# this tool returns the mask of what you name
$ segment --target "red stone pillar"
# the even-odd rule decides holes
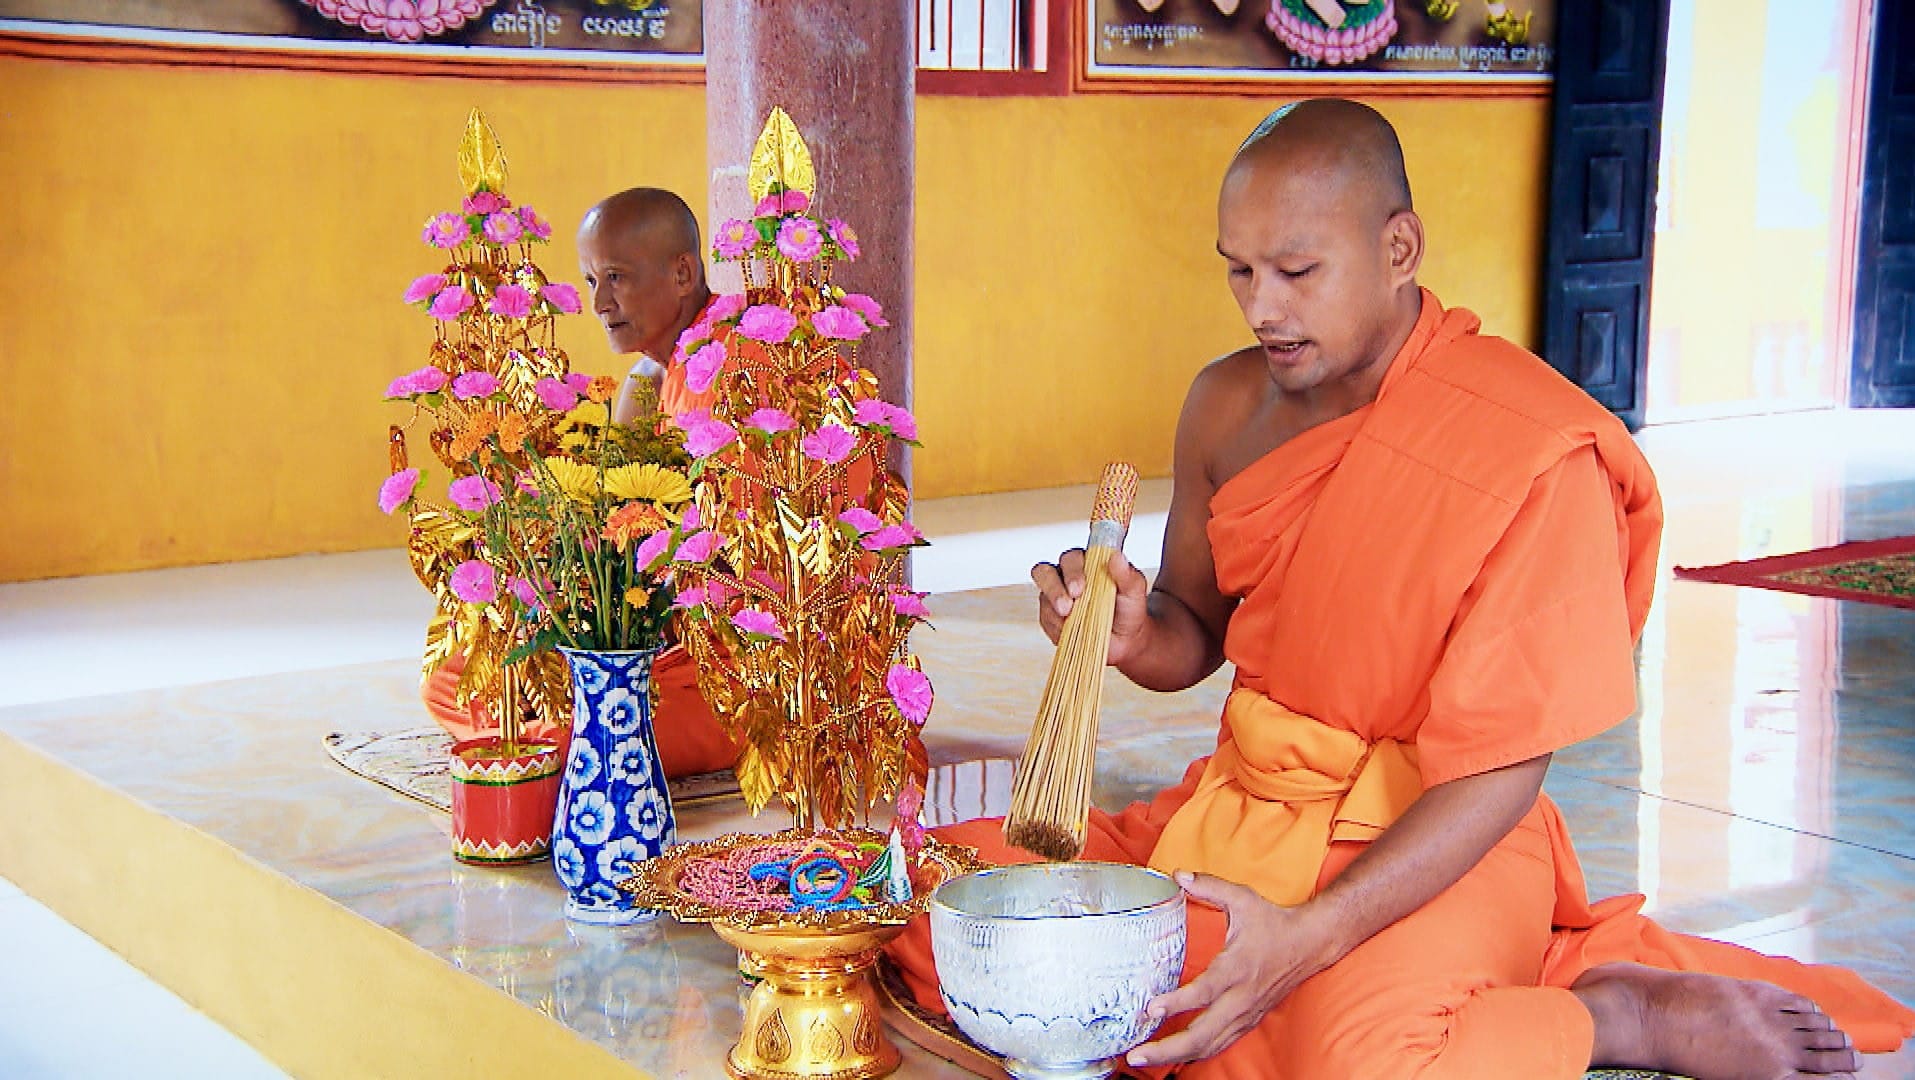
[[[795,122],[813,154],[818,177],[817,205],[822,216],[842,218],[858,232],[862,258],[839,268],[833,279],[848,289],[867,293],[882,302],[891,328],[874,332],[860,347],[860,361],[878,376],[886,400],[909,408],[912,394],[915,12],[914,0],[704,0],[708,135],[712,226],[730,217],[750,216],[746,177],[750,153],[772,106],[782,106]],[[740,287],[736,268],[726,265],[714,286],[730,291]],[[895,443],[897,470],[910,482],[909,448]]]

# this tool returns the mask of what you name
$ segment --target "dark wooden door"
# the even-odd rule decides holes
[[[1642,423],[1652,255],[1668,0],[1563,0],[1559,8],[1544,290],[1543,357],[1635,429]]]
[[[1907,0],[1876,0],[1859,219],[1854,346],[1849,401],[1855,406],[1915,406],[1915,9]]]

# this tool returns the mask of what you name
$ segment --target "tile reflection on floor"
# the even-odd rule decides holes
[[[1851,964],[1905,1002],[1915,1002],[1915,667],[1915,613],[1720,585],[1670,581],[1669,569],[1915,531],[1915,425],[1905,413],[1832,413],[1653,429],[1642,438],[1662,480],[1670,514],[1659,597],[1643,642],[1640,714],[1609,733],[1559,754],[1548,785],[1570,822],[1594,895],[1639,890],[1668,925],[1807,960]],[[406,659],[416,651],[423,600],[397,552],[372,553],[0,587],[0,705],[27,706],[87,695]],[[999,759],[950,776],[935,801],[976,814],[1008,792],[1007,764],[1028,731],[1047,656],[1031,621],[1027,566],[1078,538],[1087,490],[927,504],[919,516],[935,542],[920,565],[942,590],[993,588],[933,598],[934,627],[916,642],[940,688],[934,752],[939,763]],[[231,1062],[195,1075],[278,1075],[209,1023],[125,1021],[114,1036],[115,1010],[189,1009],[137,975],[0,880],[0,955],[13,957],[27,937],[50,950],[38,970],[106,970],[66,996],[43,994],[28,965],[0,962],[0,1074],[8,1077],[162,1075],[172,1062]],[[1096,797],[1110,807],[1170,783],[1211,741],[1227,674],[1174,698],[1111,683]],[[75,678],[101,651],[125,659],[114,685]],[[1865,1077],[1915,1077],[1915,1055],[1870,1059]],[[83,1013],[83,1000],[108,988],[147,1001]],[[1141,535],[1132,552],[1147,564],[1154,537]]]

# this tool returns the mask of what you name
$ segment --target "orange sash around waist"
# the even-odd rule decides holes
[[[1415,745],[1390,739],[1369,743],[1353,732],[1332,727],[1288,709],[1256,691],[1238,687],[1228,698],[1224,712],[1226,734],[1188,801],[1170,818],[1153,851],[1149,865],[1162,871],[1195,870],[1249,886],[1273,902],[1292,906],[1312,896],[1331,842],[1372,840],[1397,819],[1423,791]]]

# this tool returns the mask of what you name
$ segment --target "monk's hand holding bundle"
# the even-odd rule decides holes
[[[1149,584],[1143,573],[1129,563],[1122,551],[1112,551],[1106,569],[1116,588],[1116,599],[1106,664],[1120,668],[1136,654],[1147,629]],[[1039,590],[1038,612],[1040,624],[1051,641],[1057,643],[1066,620],[1086,586],[1084,548],[1075,548],[1060,554],[1056,563],[1040,563],[1032,568],[1032,577]]]
[[[1162,1019],[1201,1009],[1184,1029],[1133,1049],[1126,1059],[1133,1066],[1142,1067],[1202,1060],[1220,1053],[1256,1026],[1298,986],[1339,959],[1345,952],[1328,908],[1308,903],[1290,908],[1272,902],[1250,888],[1209,875],[1178,871],[1174,876],[1189,898],[1223,910],[1229,918],[1225,946],[1200,976],[1149,1003],[1149,1012]]]

